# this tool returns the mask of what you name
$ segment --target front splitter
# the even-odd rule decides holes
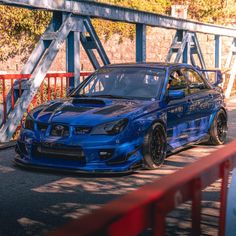
[[[89,171],[81,169],[77,169],[57,167],[51,167],[43,165],[38,165],[27,163],[21,160],[21,158],[17,154],[15,158],[13,161],[14,164],[22,168],[26,169],[35,170],[39,170],[46,171],[52,173],[52,172],[69,173],[74,173],[90,175],[124,175],[133,173],[134,171],[138,169],[137,165],[135,163],[135,168],[131,168],[130,170],[120,171],[115,171],[111,169],[109,170],[92,170],[94,171],[89,170]]]

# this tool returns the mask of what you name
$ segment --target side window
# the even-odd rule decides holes
[[[191,94],[196,93],[197,93],[203,90],[208,89],[208,87],[206,83],[204,81],[199,75],[198,73],[190,69],[187,69],[183,70],[183,72],[184,73],[186,77],[189,82],[189,89]]]
[[[185,91],[186,96],[188,93],[188,84],[185,77],[184,77],[183,73],[179,70],[174,70],[176,71],[172,71],[169,76],[168,86],[168,90],[181,90]]]

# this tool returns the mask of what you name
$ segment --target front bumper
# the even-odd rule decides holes
[[[142,139],[140,139],[130,142],[119,144],[111,137],[97,137],[97,141],[93,136],[93,140],[84,138],[80,140],[63,140],[51,139],[51,138],[41,141],[34,137],[29,135],[21,135],[20,139],[18,140],[16,150],[17,154],[14,161],[18,165],[32,168],[49,169],[83,173],[125,173],[130,172],[142,166],[143,155],[142,154]],[[54,145],[56,144],[58,148],[41,152],[41,145],[45,143],[50,143]],[[112,155],[106,157],[100,156],[110,150]],[[69,149],[71,147],[75,148],[75,153]],[[80,145],[75,145],[76,142]],[[78,151],[79,147],[82,149]]]

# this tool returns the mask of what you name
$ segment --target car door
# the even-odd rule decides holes
[[[175,149],[184,145],[185,145],[188,140],[187,129],[188,131],[188,121],[186,118],[186,113],[188,106],[188,102],[185,96],[184,98],[172,100],[168,100],[167,108],[167,138],[169,146],[169,152],[171,149]],[[167,94],[172,90],[174,91],[179,90],[185,91],[184,92],[187,97],[189,93],[188,88],[188,84],[186,79],[183,75],[181,71],[181,68],[175,68],[170,71],[168,75],[168,77]],[[167,100],[168,99],[168,95],[167,96]]]
[[[194,69],[190,68],[185,68],[181,70],[183,74],[186,78],[188,82],[189,90],[189,95],[187,96],[188,106],[186,113],[186,116],[189,121],[187,130],[188,136],[188,142],[195,141],[204,136],[208,132],[210,115],[212,114],[214,107],[214,95],[211,91],[211,88],[198,73]]]

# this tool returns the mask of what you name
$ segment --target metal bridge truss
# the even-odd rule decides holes
[[[11,92],[9,92],[8,107],[9,111],[7,120],[0,130],[0,141],[3,142],[10,140],[28,107],[39,89],[42,82],[51,65],[64,42],[67,42],[67,72],[74,72],[74,78],[70,82],[69,86],[71,90],[80,83],[80,40],[95,70],[102,66],[110,63],[108,58],[96,33],[92,25],[89,17],[73,15],[72,13],[55,12],[53,15],[52,21],[38,43],[23,69],[21,74],[32,74],[32,75],[29,81],[25,81],[23,93],[21,97],[16,102],[13,110],[11,110],[11,101],[10,96]],[[97,50],[97,56],[99,54],[101,61],[96,56],[95,50]],[[17,84],[14,85],[15,89],[17,89]],[[104,64],[100,65],[100,61]]]
[[[174,63],[179,63],[182,58],[182,62],[186,63],[190,63],[195,66],[198,66],[203,69],[206,69],[205,63],[201,49],[198,40],[196,33],[192,32],[188,32],[181,30],[177,30],[177,31],[174,37],[168,53],[166,58],[166,62],[170,62],[172,61],[172,57],[175,56]],[[199,63],[196,62],[195,56],[196,54]]]
[[[22,74],[31,74],[31,78],[24,87],[24,91],[22,95],[15,104],[14,109],[11,109],[11,105],[10,96],[8,96],[8,119],[2,126],[0,130],[0,142],[5,142],[10,140],[24,114],[40,86],[44,78],[52,63],[64,42],[67,42],[67,72],[74,72],[74,78],[70,83],[70,90],[79,85],[80,71],[80,41],[84,48],[94,68],[97,69],[103,65],[109,64],[110,62],[100,41],[90,21],[90,17],[136,24],[136,62],[146,61],[146,26],[154,26],[177,30],[165,61],[172,61],[173,57],[175,62],[183,61],[205,69],[205,63],[196,34],[197,33],[215,34],[215,68],[221,68],[221,36],[226,36],[234,38],[232,49],[232,53],[227,61],[230,65],[235,51],[235,47],[236,29],[213,25],[165,16],[112,5],[98,3],[94,1],[74,0],[49,1],[41,0],[0,0],[0,4],[4,4],[32,9],[42,9],[52,11],[53,15],[52,21],[46,31],[42,36],[27,63],[22,70]],[[232,71],[229,84],[233,84],[236,71],[236,58],[234,64]],[[15,87],[17,90],[17,83]],[[229,90],[230,93],[232,85]]]
[[[225,68],[229,68],[230,70],[230,76],[226,91],[225,92],[225,97],[228,98],[230,97],[233,86],[235,81],[236,73],[236,38],[234,38],[232,42],[231,48],[226,61]]]

